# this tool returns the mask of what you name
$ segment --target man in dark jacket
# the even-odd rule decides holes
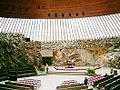
[[[87,85],[88,84],[88,80],[86,76],[84,80],[84,85]]]

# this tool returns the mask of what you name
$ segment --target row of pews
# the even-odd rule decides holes
[[[5,84],[0,84],[0,90],[35,90],[34,86],[30,85],[20,84],[16,82],[8,81],[10,82],[5,82]]]
[[[73,80],[68,80],[70,81],[64,81],[61,85],[56,87],[56,90],[82,90],[80,89],[85,90],[88,89],[86,88],[88,87],[83,85],[85,84],[79,83]]]
[[[3,81],[9,81],[4,83],[6,84],[1,83],[0,86],[0,90],[34,90],[34,86],[33,85],[29,85],[21,84],[17,82],[17,78],[28,77],[29,76],[33,76],[37,75],[37,74],[33,66],[28,66],[20,68],[19,68],[7,70],[0,70],[0,82]]]
[[[110,90],[119,90],[120,86],[120,75],[117,76],[111,75],[109,76],[108,76],[96,81],[95,83],[94,81],[94,87],[96,87],[101,90],[101,89]]]

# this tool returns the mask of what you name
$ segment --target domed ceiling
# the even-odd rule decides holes
[[[94,39],[98,39],[116,37],[120,36],[120,0],[1,0],[0,3],[0,32],[8,33],[21,33],[25,35],[25,37],[29,38],[34,41],[50,42],[59,41],[83,40]]]
[[[0,0],[0,16],[7,17],[31,18],[46,18],[53,19],[64,18],[79,18],[93,16],[107,15],[111,14],[118,13],[120,12],[120,0]]]

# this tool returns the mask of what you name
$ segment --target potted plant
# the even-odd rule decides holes
[[[95,69],[93,68],[89,68],[88,67],[87,72],[86,74],[89,75],[95,75]]]

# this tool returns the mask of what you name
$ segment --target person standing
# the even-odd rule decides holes
[[[46,66],[46,71],[48,74],[48,63]]]
[[[84,80],[84,85],[87,85],[88,83],[88,78],[86,76]]]
[[[113,72],[113,67],[111,67],[110,73],[112,76]]]

